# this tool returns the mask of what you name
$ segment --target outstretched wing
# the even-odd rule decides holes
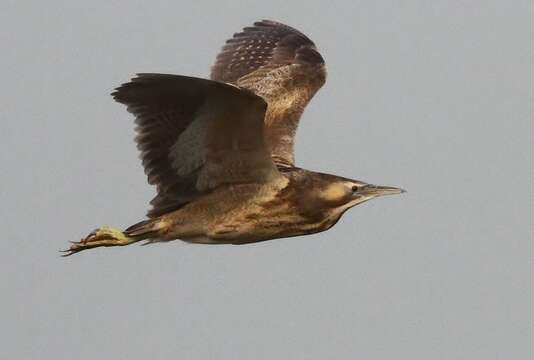
[[[245,28],[228,40],[218,56],[215,64],[212,68],[211,79],[231,83],[250,90],[264,99],[268,104],[265,121],[266,127],[265,136],[274,161],[280,166],[292,166],[294,162],[294,139],[300,117],[306,105],[326,80],[326,72],[324,60],[311,40],[299,31],[283,24],[272,21],[265,20],[254,23],[254,26]]]
[[[183,76],[162,74],[138,74],[131,82],[121,85],[112,95],[115,100],[126,105],[136,118],[137,144],[149,183],[157,186],[158,194],[152,201],[153,208],[148,213],[148,217],[156,217],[180,207],[201,195],[223,184],[264,182],[279,174],[264,141],[264,119],[266,104],[261,98],[248,91],[234,86],[213,81]]]

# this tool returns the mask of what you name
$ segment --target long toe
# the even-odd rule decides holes
[[[71,242],[72,244],[69,249],[62,250],[62,256],[69,256],[84,250],[90,249],[103,246],[107,247],[114,246],[122,246],[127,245],[135,241],[135,239],[126,236],[122,231],[108,227],[102,227],[92,232],[86,237],[77,242]]]

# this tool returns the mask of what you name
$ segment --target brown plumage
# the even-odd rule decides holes
[[[325,62],[313,42],[302,33],[286,25],[264,20],[246,28],[226,42],[213,67],[210,80],[168,74],[139,74],[112,94],[115,100],[125,105],[136,118],[137,144],[149,183],[157,186],[157,194],[148,213],[149,218],[122,231],[106,227],[99,228],[66,251],[65,255],[100,246],[123,246],[142,240],[152,242],[179,239],[189,242],[215,244],[242,244],[323,231],[333,226],[347,209],[377,196],[400,193],[402,189],[370,185],[360,181],[308,171],[294,166],[294,139],[299,120],[307,104],[326,80]]]
[[[280,165],[294,166],[294,139],[300,117],[305,107],[326,80],[325,62],[312,41],[300,32],[288,26],[276,22],[264,20],[246,28],[228,41],[218,56],[211,73],[211,79],[234,84],[242,88],[250,90],[264,99],[269,104],[265,119],[265,138],[270,147],[273,158]]]

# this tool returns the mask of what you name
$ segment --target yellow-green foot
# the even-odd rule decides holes
[[[78,252],[96,247],[125,246],[138,241],[138,239],[126,236],[122,231],[109,227],[105,226],[95,230],[85,238],[77,242],[71,242],[72,244],[69,249],[61,251],[65,254],[61,256],[69,256]]]

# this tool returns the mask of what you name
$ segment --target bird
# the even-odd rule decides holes
[[[65,257],[95,247],[123,246],[143,241],[142,245],[177,240],[199,244],[228,244],[241,245],[322,232],[333,227],[348,209],[380,196],[404,193],[402,188],[375,185],[358,180],[303,169],[295,165],[294,146],[296,131],[305,107],[326,81],[326,63],[313,41],[296,29],[277,21],[261,20],[233,35],[224,45],[211,69],[210,79],[158,73],[140,73],[111,93],[114,100],[125,105],[135,118],[137,146],[149,183],[156,186],[157,192],[145,219],[123,230],[102,226],[62,252]]]

